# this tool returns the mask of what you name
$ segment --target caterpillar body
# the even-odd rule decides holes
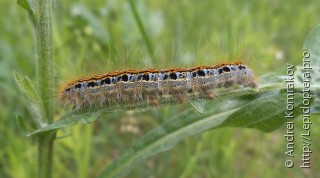
[[[246,87],[256,87],[253,72],[248,66],[236,61],[235,63],[225,63],[212,66],[201,66],[190,68],[181,68],[163,69],[129,70],[112,72],[101,75],[78,79],[67,84],[62,90],[60,97],[62,101],[65,105],[73,106],[78,109],[95,106],[116,105],[123,103],[134,105],[143,102],[152,105],[158,105],[166,101],[165,96],[171,96],[177,102],[183,102],[187,101],[190,94],[204,98],[214,98],[214,90],[217,88],[228,88],[236,85],[240,85]]]

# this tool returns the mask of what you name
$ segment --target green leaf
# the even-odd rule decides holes
[[[282,93],[284,94],[279,94],[275,96],[272,95],[259,98],[242,107],[242,108],[235,112],[227,118],[221,126],[222,127],[227,126],[249,128],[253,128],[258,129],[265,132],[270,132],[274,130],[279,127],[289,119],[285,119],[285,112],[287,109],[286,101],[287,103],[287,93]],[[296,93],[294,97],[294,112],[293,116],[296,116],[301,113],[300,106],[302,106],[303,98],[301,94]]]
[[[271,91],[267,91],[256,94],[252,94],[232,99],[208,102],[204,109],[206,112],[202,114],[197,113],[191,109],[184,112],[178,115],[174,118],[166,121],[160,126],[152,130],[136,142],[131,149],[106,168],[100,176],[100,178],[111,178],[119,177],[128,172],[136,166],[139,165],[138,162],[157,153],[170,149],[178,142],[187,137],[193,135],[206,131],[210,129],[230,126],[248,128],[253,128],[268,132],[277,128],[285,122],[284,113],[286,110],[286,94],[279,91],[281,90],[275,90]],[[302,97],[300,93],[295,96],[295,114],[299,114],[298,109],[302,104]]]
[[[320,67],[320,24],[313,29],[312,30],[307,36],[304,43],[303,48],[304,50],[308,50],[310,53],[310,60],[312,64],[312,67],[317,66],[315,67]]]
[[[57,121],[51,124],[44,127],[40,128],[33,132],[28,135],[29,136],[30,136],[53,130],[57,130],[57,129],[69,127],[76,124],[81,123],[87,124],[92,122],[96,120],[97,118],[103,114],[104,114],[104,110],[100,111],[96,111],[80,112],[74,111],[70,112],[63,116]]]
[[[270,72],[268,73],[267,73],[261,76],[259,80],[259,84],[260,86],[263,85],[273,85],[277,83],[281,83],[285,80],[279,76],[279,75],[274,72]]]
[[[311,109],[310,114],[315,115],[320,115],[320,96],[318,95],[315,99],[312,106],[311,105]],[[318,93],[320,93],[319,90]]]
[[[17,0],[17,4],[19,5],[26,10],[27,10],[27,11],[30,15],[34,15],[32,14],[34,13],[32,9],[29,1],[27,0]]]
[[[310,60],[311,68],[311,74],[310,72],[311,78],[310,82],[311,94],[317,96],[313,105],[311,108],[311,114],[319,114],[320,112],[320,59],[320,24],[313,29],[311,31],[307,36],[304,43],[303,48],[305,50],[309,51],[310,55],[309,60]],[[304,69],[302,65],[300,65],[296,67],[295,76],[294,75],[295,79],[296,86],[302,86],[305,84],[303,83],[304,77]]]
[[[15,70],[13,73],[15,79],[16,85],[17,83],[18,88],[21,93],[26,99],[27,104],[26,104],[29,110],[33,117],[33,119],[36,124],[38,128],[44,127],[48,124],[46,124],[44,119],[46,118],[45,116],[44,107],[42,102],[31,80],[27,77],[23,77],[18,73]]]
[[[320,25],[318,25],[308,34],[305,40],[303,47],[304,50],[306,50],[310,53],[310,57],[307,59],[310,60],[311,68],[311,78],[310,85],[311,89],[318,89],[319,91],[320,85]],[[298,85],[303,86],[303,83],[304,69],[302,65],[300,65],[296,67],[295,76],[295,81]],[[303,59],[303,53],[301,53],[301,60],[304,60]],[[320,91],[316,92],[319,93],[319,92]]]
[[[19,128],[23,135],[27,135],[28,133],[26,124],[24,120],[21,116],[17,114],[16,116]]]

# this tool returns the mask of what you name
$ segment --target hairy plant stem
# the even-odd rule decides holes
[[[54,106],[53,102],[54,96],[53,59],[52,15],[53,1],[51,0],[34,0],[34,14],[32,15],[32,19],[34,30],[35,43],[36,55],[36,73],[37,87],[42,101],[43,101],[45,113],[46,114],[44,119],[48,124],[53,122],[53,118]],[[38,173],[40,178],[52,178],[53,157],[54,140],[55,138],[56,130],[52,131],[46,132],[38,135]]]
[[[50,131],[38,135],[38,177],[41,178],[51,178],[52,176],[53,160],[53,156],[54,142],[56,134],[56,131]]]
[[[53,50],[52,27],[52,0],[36,0],[35,4],[34,19],[34,33],[35,37],[36,57],[36,75],[38,91],[41,98],[43,102],[48,123],[53,122],[53,100],[54,92],[53,87],[54,89],[53,66]]]

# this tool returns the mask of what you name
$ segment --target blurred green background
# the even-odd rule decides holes
[[[54,5],[53,31],[54,37],[57,92],[62,84],[77,77],[117,70],[136,68],[140,69],[149,68],[188,67],[195,65],[210,65],[225,61],[242,60],[254,69],[258,82],[260,76],[274,71],[280,75],[285,75],[287,61],[295,65],[301,64],[303,42],[309,31],[320,22],[320,1],[288,1],[272,0],[250,1],[186,0],[176,1],[164,0],[160,1],[144,0],[136,0],[135,4],[151,42],[154,55],[150,55],[127,0],[93,0],[67,1],[55,0]],[[284,166],[286,146],[284,135],[285,127],[268,134],[248,129],[227,128],[210,131],[198,136],[188,138],[169,151],[161,153],[146,160],[126,177],[251,177],[317,177],[320,173],[320,166],[316,160],[320,160],[320,144],[315,136],[320,134],[320,129],[315,127],[320,123],[318,118],[312,116],[313,123],[311,132],[312,146],[311,169],[299,169],[301,146],[299,138],[302,126],[300,120],[296,120],[295,168],[289,169]],[[0,158],[0,177],[30,178],[36,176],[37,150],[34,138],[26,138],[17,128],[15,115],[20,114],[32,125],[30,116],[13,80],[12,71],[15,70],[32,78],[35,74],[33,38],[32,26],[29,21],[27,13],[12,0],[1,0],[0,5]],[[56,141],[54,163],[54,177],[95,177],[109,164],[149,130],[159,125],[162,121],[171,117],[172,111],[178,112],[190,106],[182,105],[143,110],[113,113],[100,119],[94,123],[87,125],[80,124],[61,131],[58,136],[64,137]],[[61,108],[57,100],[57,118],[61,113]]]

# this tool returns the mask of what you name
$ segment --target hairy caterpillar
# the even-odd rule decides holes
[[[248,66],[236,61],[235,63],[225,63],[212,66],[200,66],[186,69],[182,68],[177,68],[157,70],[158,69],[136,70],[132,70],[118,71],[90,77],[78,79],[67,84],[62,90],[60,98],[64,104],[74,106],[78,109],[95,106],[111,105],[115,105],[123,103],[134,105],[141,102],[145,102],[152,105],[158,105],[166,101],[166,96],[170,96],[177,102],[185,102],[190,94],[204,98],[214,98],[214,89],[223,87],[227,88],[237,85],[241,85],[245,87],[256,87],[253,72]]]

